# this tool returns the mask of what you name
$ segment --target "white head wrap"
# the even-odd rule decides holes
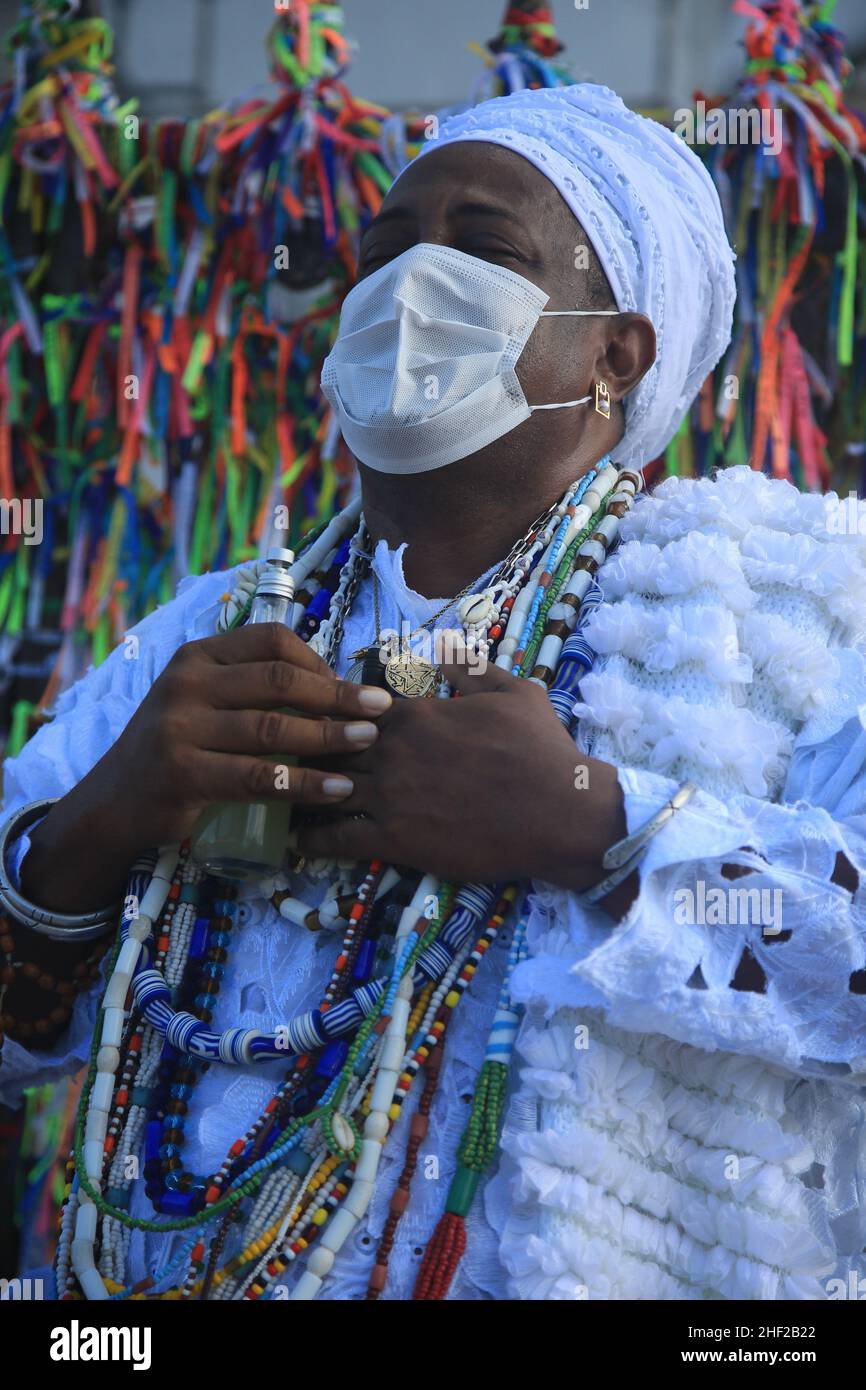
[[[629,110],[615,93],[601,85],[577,84],[565,87],[522,91],[487,101],[444,121],[437,139],[425,143],[422,154],[462,140],[490,142],[511,149],[531,162],[555,185],[586,233],[604,270],[620,311],[641,311],[653,321],[657,337],[657,358],[651,369],[624,402],[626,429],[611,458],[621,464],[643,464],[658,456],[673,437],[706,376],[718,362],[730,338],[735,291],[734,256],[726,236],[720,203],[711,179],[697,156],[670,130]]]

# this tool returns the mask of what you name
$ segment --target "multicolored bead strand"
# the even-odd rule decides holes
[[[414,880],[377,861],[351,875],[344,866],[318,866],[333,877],[317,909],[277,890],[278,908],[286,921],[315,929],[346,925],[320,1006],[270,1034],[236,1028],[214,1033],[209,1026],[229,943],[225,886],[198,877],[181,846],[135,868],[128,901],[141,907],[124,915],[96,1030],[76,1128],[73,1177],[61,1222],[57,1264],[60,1296],[74,1295],[75,1281],[85,1297],[260,1299],[294,1262],[306,1262],[290,1295],[299,1302],[316,1296],[338,1253],[367,1210],[384,1144],[422,1067],[428,1069],[403,1168],[370,1280],[369,1299],[385,1288],[388,1258],[408,1195],[450,1020],[520,890],[472,884],[444,885],[428,874]],[[547,686],[554,706],[580,662],[580,622],[599,594],[594,575],[617,538],[620,520],[642,483],[638,474],[617,472],[603,459],[518,539],[483,592],[460,599],[458,613],[468,636],[486,646],[500,666]],[[461,1146],[444,1227],[433,1235],[419,1278],[419,1298],[444,1297],[460,1255],[458,1226],[495,1154],[518,1015],[501,1002]],[[286,1076],[261,1113],[231,1146],[218,1172],[205,1179],[181,1170],[184,1123],[201,1066],[209,1061],[238,1064],[275,1056],[286,1058]],[[295,563],[295,629],[334,664],[347,614],[370,567],[369,540],[357,501],[312,538]],[[135,1286],[123,1283],[131,1231],[187,1232],[180,1248]],[[150,1198],[169,1219],[132,1218],[124,1162],[137,1154],[151,1122]],[[241,572],[219,615],[223,629],[243,622],[252,578]],[[507,978],[525,950],[521,923],[512,942]],[[226,1260],[223,1252],[240,1218],[243,1248]],[[387,947],[391,956],[384,977],[373,977]]]
[[[426,1078],[421,1100],[410,1125],[410,1144],[403,1170],[391,1202],[388,1220],[378,1249],[366,1296],[374,1301],[385,1288],[388,1260],[399,1221],[406,1207],[420,1143],[427,1133],[427,1117],[438,1079],[448,1023],[484,956],[506,920],[518,891],[517,885],[509,885],[504,891],[481,936],[455,973],[454,981],[436,991],[431,998],[432,1021],[425,1017],[421,1027],[421,1040],[404,1064],[391,1112],[391,1125],[396,1122],[403,1102],[419,1069],[424,1066]]]
[[[520,1019],[520,1010],[512,1005],[509,991],[513,971],[526,955],[526,920],[524,916],[515,929],[498,1006],[490,1032],[484,1061],[476,1083],[470,1116],[458,1149],[458,1167],[450,1186],[443,1215],[427,1247],[417,1278],[413,1300],[436,1301],[445,1298],[466,1246],[465,1221],[482,1177],[494,1161],[505,1107],[509,1070]]]
[[[639,474],[625,471],[619,475],[616,488],[607,496],[605,513],[590,536],[581,540],[570,579],[551,591],[550,601],[540,611],[538,627],[523,665],[528,668],[530,659],[529,678],[546,687],[550,686],[556,676],[564,643],[573,630],[597,572],[617,538],[622,517],[631,506],[642,480]]]

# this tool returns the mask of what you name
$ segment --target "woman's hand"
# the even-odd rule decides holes
[[[316,770],[315,762],[369,747],[378,734],[373,719],[391,704],[387,693],[340,680],[306,644],[281,625],[265,623],[187,644],[176,652],[111,749],[82,781],[56,805],[31,835],[31,848],[22,865],[22,890],[41,906],[73,912],[96,908],[121,895],[129,865],[141,850],[186,838],[204,808],[215,802],[277,800],[313,805],[335,805],[352,791],[352,781],[329,770]],[[278,788],[274,772],[283,757],[301,757],[310,767],[289,767]],[[281,711],[287,706],[300,713],[292,716]]]
[[[330,824],[300,830],[298,848],[309,856],[333,855],[364,860],[375,857],[458,881],[491,881],[535,877],[578,891],[602,879],[601,855],[626,832],[623,804],[615,767],[581,755],[557,717],[544,690],[488,664],[483,674],[472,666],[448,664],[442,668],[460,697],[449,699],[410,699],[396,701],[380,721],[377,745],[352,761],[355,792],[341,805]]]

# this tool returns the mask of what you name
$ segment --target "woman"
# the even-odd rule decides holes
[[[582,85],[499,98],[453,119],[395,183],[362,241],[359,285],[348,297],[322,383],[360,468],[361,498],[294,567],[310,644],[279,627],[232,626],[248,597],[248,575],[194,578],[58,703],[57,715],[6,768],[10,869],[20,913],[85,915],[128,893],[121,952],[91,1052],[97,990],[82,991],[70,1027],[51,1049],[38,1046],[39,994],[80,948],[10,925],[5,1060],[7,1095],[93,1058],[89,1106],[58,1255],[59,1292],[279,1297],[822,1298],[861,1266],[865,1232],[857,1198],[866,1050],[861,820],[864,795],[863,546],[834,527],[827,500],[740,468],[702,482],[670,480],[633,506],[642,464],[661,453],[729,339],[734,261],[711,180],[677,136],[629,112],[608,89]],[[267,798],[315,808],[295,835],[288,873],[231,894],[170,851],[126,883],[130,865],[151,847],[183,841],[208,805]],[[430,661],[430,634],[459,630],[469,643],[437,653],[455,699],[396,698],[398,692],[445,694]],[[274,787],[277,756],[301,758],[283,789]],[[48,796],[56,799],[29,828],[20,808]],[[521,1008],[517,1075],[503,1083]],[[503,1103],[501,1155],[491,1147]]]

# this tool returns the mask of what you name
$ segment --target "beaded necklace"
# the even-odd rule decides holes
[[[268,1034],[236,1028],[215,1033],[208,1027],[230,940],[227,886],[195,881],[181,846],[135,867],[97,1023],[76,1129],[73,1180],[62,1216],[57,1268],[63,1296],[160,1297],[258,1298],[294,1261],[305,1260],[291,1298],[314,1298],[371,1199],[382,1147],[417,1074],[440,1047],[449,1019],[512,906],[519,886],[449,885],[425,874],[417,883],[374,861],[354,894],[343,940],[322,1005]],[[594,590],[594,578],[641,483],[639,474],[614,470],[605,459],[517,542],[484,591],[462,598],[458,610],[465,633],[515,675],[544,685],[554,699],[561,671],[572,681],[586,660],[579,629],[583,606]],[[285,1081],[254,1124],[232,1145],[219,1172],[206,1180],[182,1171],[183,1121],[202,1062],[246,1063],[281,1055],[291,1062]],[[462,1247],[458,1229],[483,1171],[493,1162],[517,1020],[504,988],[459,1160],[446,1217],[423,1263],[416,1297],[444,1297]],[[292,623],[333,666],[347,614],[369,568],[366,532],[357,502],[326,526],[299,558],[292,572],[301,606]],[[132,1229],[189,1232],[180,1256],[135,1289],[124,1283],[127,1236]],[[139,1146],[143,1127],[150,1132],[148,1195],[167,1220],[132,1218],[117,1163]],[[244,620],[251,578],[243,573],[220,618],[223,629]],[[346,874],[336,874],[335,888],[319,911],[302,906],[306,917],[342,919]],[[242,1216],[241,1250],[224,1260],[229,1223]],[[298,918],[298,901],[281,894],[278,909],[289,919]],[[511,969],[525,948],[519,923],[512,944]],[[383,917],[394,906],[397,929],[382,936]],[[372,975],[383,945],[388,947],[386,972]],[[377,1260],[377,1285],[387,1272],[387,1252]],[[211,915],[198,911],[209,898]],[[174,1008],[175,994],[189,1006]]]

